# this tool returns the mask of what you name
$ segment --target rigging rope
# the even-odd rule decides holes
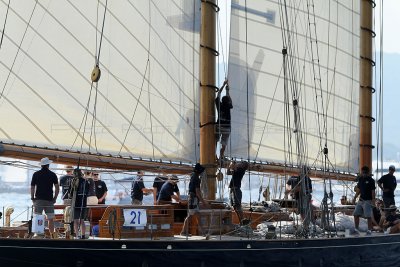
[[[28,30],[30,26],[30,23],[33,17],[33,15],[37,6],[38,2],[38,0],[36,0],[28,21],[24,32],[20,42],[12,64],[9,70],[7,77],[3,86],[2,91],[0,95],[0,99],[2,98],[6,87],[11,74],[13,71],[14,66],[20,51],[24,40]],[[2,37],[4,34],[4,28],[3,30]],[[8,15],[8,11],[7,9],[7,13]]]
[[[0,49],[1,49],[3,41],[5,31],[7,19],[8,18],[8,14],[10,5],[10,1],[12,0],[9,0],[8,2],[6,14],[3,27],[1,38],[0,43]]]

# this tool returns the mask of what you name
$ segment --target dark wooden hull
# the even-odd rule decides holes
[[[139,240],[81,240],[19,239],[0,239],[0,258],[1,266],[156,266],[262,266],[363,266],[400,266],[400,235],[329,239],[287,240],[247,240],[225,241],[212,240],[208,241],[176,240],[168,241],[162,240]]]

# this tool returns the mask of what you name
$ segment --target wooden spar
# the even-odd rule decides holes
[[[120,157],[90,153],[81,153],[78,151],[71,151],[56,149],[42,148],[30,146],[26,146],[11,144],[6,144],[2,143],[0,146],[0,156],[27,160],[38,161],[44,157],[49,157],[54,163],[58,164],[71,165],[76,166],[80,160],[80,166],[85,167],[120,170],[133,171],[141,170],[155,172],[163,170],[169,173],[178,174],[187,174],[191,173],[193,166],[189,164],[175,163],[147,160],[136,158]]]
[[[57,149],[42,148],[17,145],[13,144],[3,144],[0,144],[0,156],[26,160],[39,161],[44,157],[48,157],[57,164],[71,165],[75,166],[80,158],[81,167],[88,167],[115,170],[135,171],[142,170],[153,172],[158,172],[162,169],[172,174],[191,174],[193,167],[189,164],[173,163],[119,157],[115,157],[108,155],[102,155],[69,151],[65,151]],[[285,166],[281,164],[267,163],[256,163],[250,163],[250,170],[262,173],[271,173],[285,175],[298,175],[300,169],[295,166]],[[339,172],[324,172],[321,170],[312,170],[310,172],[310,177],[315,178],[329,178],[333,180],[337,180],[354,181],[356,176],[355,174]]]
[[[206,167],[207,177],[207,199],[214,200],[216,195],[216,190],[215,145],[214,123],[215,121],[215,107],[214,102],[215,96],[216,70],[216,6],[216,0],[201,1],[201,9],[200,56],[200,163]]]
[[[360,90],[359,94],[360,101],[359,105],[360,119],[360,160],[359,167],[367,166],[372,170],[372,150],[374,147],[372,144],[372,122],[375,120],[372,116],[372,95],[374,90],[372,84],[373,67],[375,64],[372,58],[373,52],[372,39],[375,34],[373,31],[373,14],[374,2],[369,0],[361,0],[360,15],[360,25],[361,29],[360,36]]]

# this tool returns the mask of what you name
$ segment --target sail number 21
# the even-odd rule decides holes
[[[146,226],[147,222],[147,214],[145,209],[125,209],[123,210],[124,216],[124,226]]]

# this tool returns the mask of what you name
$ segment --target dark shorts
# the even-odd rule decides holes
[[[392,205],[395,205],[395,201],[394,197],[390,197],[382,196],[382,199],[384,203],[384,207],[387,208],[388,208]]]
[[[34,210],[35,214],[42,214],[43,212],[44,211],[48,219],[50,219],[54,218],[54,202],[52,201],[36,199],[33,204],[34,206]]]
[[[225,145],[225,147],[228,143],[229,138],[231,130],[231,128],[229,127],[216,125],[216,132],[215,137],[217,142],[220,141],[221,145]]]
[[[197,196],[193,195],[189,195],[188,203],[189,215],[192,215],[198,212],[199,212],[199,200]]]
[[[241,208],[242,197],[242,193],[241,189],[237,187],[234,187],[230,189],[230,200],[231,206],[232,206],[236,209]]]

